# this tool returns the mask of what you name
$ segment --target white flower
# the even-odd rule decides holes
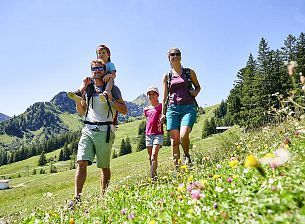
[[[215,191],[220,193],[224,191],[224,189],[220,187],[216,186],[215,189]]]

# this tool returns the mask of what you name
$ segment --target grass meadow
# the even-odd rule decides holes
[[[233,127],[226,132],[201,140],[202,123],[212,112],[212,108],[199,118],[191,134],[191,152],[194,162],[192,168],[182,163],[177,171],[173,168],[170,147],[162,147],[159,156],[158,181],[151,181],[149,177],[149,164],[146,150],[113,159],[111,164],[112,174],[112,181],[105,195],[101,197],[99,193],[99,171],[94,164],[89,168],[81,202],[69,208],[69,200],[73,198],[74,176],[75,170],[69,170],[70,161],[63,162],[61,167],[66,167],[66,171],[51,174],[49,173],[24,176],[27,165],[31,171],[36,167],[38,157],[1,167],[0,176],[6,174],[14,175],[24,172],[18,177],[14,177],[10,182],[11,189],[0,191],[0,215],[2,222],[15,223],[154,223],[305,223],[305,208],[304,204],[305,194],[305,120],[296,121],[292,117],[283,123],[247,133],[237,126]],[[136,136],[140,120],[119,126],[117,132],[115,145],[119,146],[122,138]],[[47,154],[47,158],[59,153],[58,150]]]

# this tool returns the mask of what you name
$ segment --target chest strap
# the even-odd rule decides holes
[[[107,125],[107,130],[106,143],[109,143],[110,137],[110,132],[111,128],[110,125],[114,123],[112,121],[100,122],[96,122],[84,121],[84,124],[95,125],[99,126],[106,125]]]

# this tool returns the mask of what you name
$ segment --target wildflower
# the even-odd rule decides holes
[[[130,213],[128,216],[129,221],[130,220],[133,220],[135,218],[135,214],[134,213]]]
[[[197,200],[201,198],[203,196],[200,194],[200,190],[196,189],[194,190],[192,190],[191,193],[191,197],[192,199],[196,199]]]
[[[215,180],[216,179],[220,178],[222,176],[220,175],[215,174],[212,178]]]
[[[192,182],[194,180],[193,175],[190,175],[188,178],[188,182]]]
[[[301,75],[300,78],[300,82],[303,84],[305,84],[305,76]]]
[[[218,204],[215,202],[213,205],[214,209],[217,209],[218,208]]]
[[[216,164],[216,168],[219,169],[221,169],[222,166],[220,164]]]
[[[69,223],[70,224],[75,224],[75,222],[74,218],[70,218]]]
[[[125,215],[127,213],[127,209],[126,208],[122,208],[124,209],[121,209],[121,215]]]
[[[157,224],[157,222],[153,220],[152,220],[148,223],[151,224]]]
[[[44,193],[43,196],[48,198],[52,197],[52,193],[50,192],[46,192],[48,193]]]
[[[216,186],[215,189],[215,191],[220,193],[224,191],[224,189],[220,187]]]
[[[296,61],[291,61],[290,63],[289,61],[288,67],[287,65],[288,71],[289,76],[290,76],[294,75],[295,71],[295,70],[298,65]]]
[[[287,162],[290,158],[290,154],[288,150],[282,147],[281,147],[275,151],[274,152],[273,156],[266,157],[266,156],[259,160],[263,164],[269,164],[272,169],[278,168],[277,167],[282,165]]]
[[[228,179],[227,177],[227,182],[231,183],[233,180],[233,178],[229,177]]]
[[[235,160],[229,161],[229,166],[230,164],[231,168],[235,168],[238,164],[238,162],[235,158]]]
[[[245,167],[249,168],[247,167],[257,167],[259,166],[259,162],[258,161],[253,155],[250,155],[246,157],[245,166]]]
[[[184,164],[180,166],[181,169],[187,171],[187,166],[188,165]]]
[[[183,183],[181,185],[180,183],[178,187],[177,188],[178,193],[179,192],[183,192],[185,189],[185,187]]]

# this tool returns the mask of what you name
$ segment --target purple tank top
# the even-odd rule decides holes
[[[190,93],[189,84],[186,77],[185,72],[183,72],[181,76],[176,75],[172,74],[171,83],[170,81],[169,100],[169,105],[173,104],[177,105],[181,105],[194,104],[195,102],[194,98]]]

